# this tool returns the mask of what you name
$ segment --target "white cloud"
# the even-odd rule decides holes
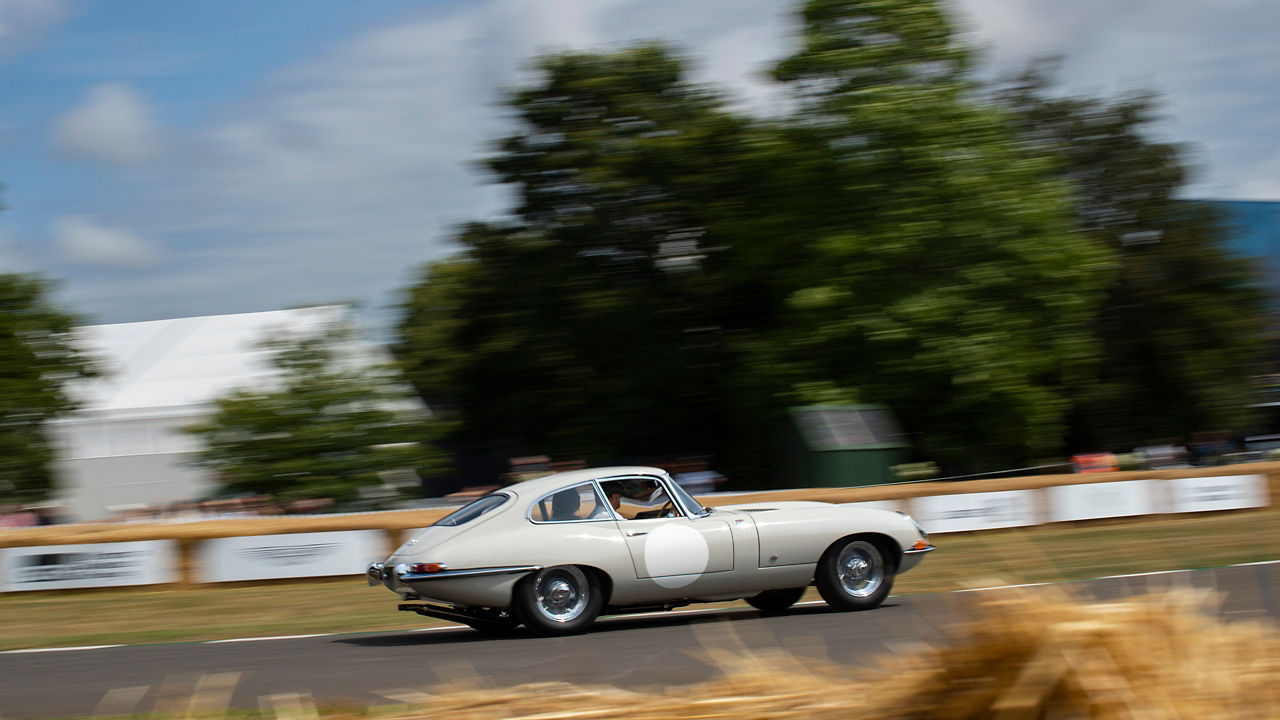
[[[293,303],[359,299],[376,306],[394,300],[392,293],[412,281],[418,264],[449,252],[448,240],[456,224],[504,212],[503,191],[494,188],[476,163],[505,128],[499,92],[520,81],[532,55],[549,50],[606,48],[625,42],[668,37],[692,54],[697,78],[736,85],[747,101],[760,96],[758,79],[747,80],[777,50],[764,19],[779,6],[776,0],[719,0],[691,3],[614,0],[587,3],[576,0],[497,0],[426,13],[354,36],[323,55],[276,75],[170,157],[182,159],[160,184],[175,189],[156,204],[181,210],[156,232],[168,238],[200,233],[218,237],[194,272],[222,274],[220,302],[232,286],[238,298],[260,297],[263,309]],[[701,57],[700,43],[715,43],[732,61]]]
[[[1272,0],[1235,0],[1208,4],[1195,0],[1132,0],[1118,4],[1109,0],[953,0],[960,17],[969,23],[972,38],[987,45],[994,70],[1001,72],[1019,71],[1031,57],[1062,55],[1062,85],[1067,91],[1103,94],[1136,89],[1154,90],[1163,97],[1168,118],[1159,131],[1164,139],[1193,144],[1193,164],[1200,166],[1185,194],[1228,199],[1255,192],[1244,187],[1245,179],[1264,173],[1266,160],[1280,150],[1280,141],[1274,131],[1274,119],[1280,116],[1280,54],[1275,51],[1276,28],[1280,28],[1280,5]]]
[[[89,218],[82,216],[64,216],[55,221],[53,227],[53,239],[56,246],[70,261],[82,264],[124,268],[138,268],[153,265],[160,259],[160,253],[140,236],[129,231],[104,226]]]
[[[623,43],[656,39],[672,42],[692,60],[692,78],[727,87],[741,104],[766,113],[777,105],[777,91],[759,76],[795,42],[797,0],[475,0],[430,5],[393,23],[363,31],[261,82],[254,92],[205,116],[204,125],[179,137],[166,134],[165,153],[157,154],[156,132],[145,104],[124,85],[94,92],[117,96],[116,127],[79,150],[124,161],[153,155],[155,161],[131,170],[133,185],[115,196],[145,198],[129,211],[128,224],[148,237],[164,237],[169,251],[164,274],[141,272],[127,294],[119,292],[120,273],[99,273],[68,286],[80,304],[117,319],[254,310],[353,299],[378,307],[393,301],[423,261],[443,256],[454,225],[503,213],[510,203],[475,163],[507,127],[499,92],[526,78],[531,57],[546,50],[613,48]],[[1185,0],[1079,0],[953,0],[993,49],[999,68],[1012,71],[1037,54],[1063,53],[1065,89],[1102,92],[1143,84],[1167,93],[1174,116],[1169,137],[1199,144],[1212,174],[1199,187],[1217,198],[1271,192],[1277,138],[1269,122],[1275,116],[1280,62],[1268,30],[1280,25],[1280,5],[1271,0],[1236,0],[1213,5]],[[115,243],[135,264],[155,254],[135,235],[110,230],[138,242]],[[89,98],[76,112],[111,104]],[[83,134],[102,129],[88,122]]]
[[[1262,200],[1275,201],[1280,199],[1280,150],[1267,157],[1259,158],[1251,167],[1251,172],[1240,181],[1237,199],[1248,200]]]
[[[153,157],[158,150],[159,134],[149,106],[136,91],[123,83],[104,83],[93,87],[86,94],[81,104],[62,116],[55,122],[53,133],[55,145],[60,151],[74,155],[81,155],[114,164],[136,163]]]
[[[63,0],[0,0],[0,59],[4,59],[29,49],[36,45],[47,31],[65,19],[69,13],[68,3]]]

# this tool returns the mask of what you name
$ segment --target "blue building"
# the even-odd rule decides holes
[[[1280,298],[1280,201],[1207,201],[1222,212],[1230,230],[1227,242],[1228,248],[1242,256],[1258,258],[1261,262],[1259,269],[1260,278],[1275,297]]]

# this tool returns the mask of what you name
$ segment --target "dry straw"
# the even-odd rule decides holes
[[[703,718],[926,719],[932,720],[1097,718],[1202,719],[1280,718],[1280,633],[1266,622],[1223,622],[1213,618],[1214,595],[1185,589],[1116,602],[1084,604],[1053,588],[985,593],[974,613],[934,650],[925,646],[910,655],[885,656],[873,670],[857,670],[831,665],[817,666],[786,655],[741,654],[740,648],[705,648],[706,653],[724,672],[714,680],[697,686],[673,687],[661,692],[635,692],[608,687],[582,687],[564,683],[526,685],[510,688],[483,687],[475,680],[440,688],[422,705],[379,716],[398,719],[445,718],[452,720],[585,720],[593,718],[698,720]]]

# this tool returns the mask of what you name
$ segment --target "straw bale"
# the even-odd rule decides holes
[[[427,704],[381,717],[403,720],[444,717],[454,720],[589,720],[597,717],[630,720],[794,719],[833,720],[942,720],[1087,718],[1093,720],[1194,718],[1198,720],[1274,718],[1280,705],[1280,635],[1274,625],[1260,622],[1224,622],[1213,617],[1216,595],[1187,589],[1106,603],[1080,601],[1055,588],[1034,588],[986,594],[971,619],[951,631],[946,642],[912,654],[883,656],[873,669],[851,673],[847,667],[802,660],[783,653],[743,654],[705,648],[702,654],[720,664],[724,673],[710,682],[649,692],[548,682],[505,688],[485,687],[480,679],[438,688]]]

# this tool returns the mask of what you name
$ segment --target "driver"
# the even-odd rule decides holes
[[[615,513],[621,515],[620,511],[622,494],[622,489],[618,483],[604,483],[601,487],[608,499],[609,504]],[[608,518],[614,516],[604,505],[598,505],[593,512],[592,518]]]

